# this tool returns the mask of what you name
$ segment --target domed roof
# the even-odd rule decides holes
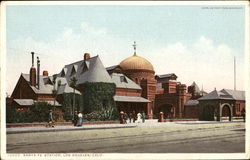
[[[147,60],[146,59],[136,55],[132,55],[134,56],[129,57],[122,61],[119,65],[123,70],[143,70],[154,71],[152,64]]]

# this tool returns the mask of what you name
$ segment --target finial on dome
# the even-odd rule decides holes
[[[132,45],[134,48],[134,56],[136,56],[136,43],[135,40],[133,45]]]

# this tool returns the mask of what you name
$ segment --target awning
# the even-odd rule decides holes
[[[142,97],[138,97],[128,96],[114,96],[114,100],[118,102],[138,102],[145,103],[149,103],[150,101]]]
[[[23,106],[30,106],[34,104],[34,102],[46,102],[53,106],[54,105],[54,101],[38,101],[31,99],[14,99],[14,100],[18,105]],[[61,106],[61,104],[59,104],[56,100],[55,102],[55,106]]]

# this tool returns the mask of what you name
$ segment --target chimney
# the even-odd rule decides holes
[[[89,53],[85,53],[84,56],[84,60],[86,60],[90,58],[90,54]]]
[[[32,56],[32,67],[34,67],[34,52],[31,52]]]
[[[36,84],[36,68],[34,66],[34,52],[31,52],[32,56],[32,67],[30,69],[30,82],[31,86],[35,86]]]
[[[43,72],[43,76],[48,76],[48,71],[44,70]]]
[[[40,61],[38,56],[37,59],[37,85],[39,90],[40,86],[40,82],[39,80],[40,74]]]

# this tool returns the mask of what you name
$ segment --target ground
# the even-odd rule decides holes
[[[240,153],[245,152],[245,126],[243,122],[223,123],[175,123],[163,123],[155,125],[146,125],[142,124],[138,125],[133,125],[126,128],[98,129],[71,130],[69,131],[45,132],[27,133],[7,134],[7,153]]]

